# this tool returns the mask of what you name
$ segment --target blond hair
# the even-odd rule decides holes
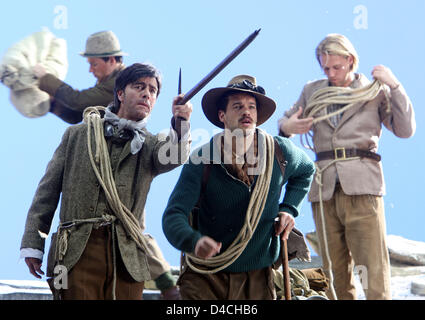
[[[350,71],[354,72],[358,70],[359,59],[358,55],[354,47],[350,41],[344,35],[338,34],[329,34],[320,42],[316,49],[316,58],[321,66],[320,58],[322,54],[327,55],[337,55],[345,57],[353,56],[353,63]]]

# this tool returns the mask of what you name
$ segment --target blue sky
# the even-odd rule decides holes
[[[192,100],[194,108],[192,119],[193,147],[199,146],[211,137],[216,129],[203,115],[200,103],[203,94],[210,88],[225,85],[236,74],[252,74],[278,104],[277,110],[270,120],[260,127],[272,134],[277,134],[277,120],[298,98],[305,82],[324,77],[314,57],[315,46],[329,33],[343,33],[352,41],[360,56],[360,71],[369,77],[373,66],[380,64],[388,66],[403,84],[412,101],[416,112],[417,130],[415,136],[409,139],[399,139],[384,128],[379,151],[382,156],[387,189],[385,198],[387,233],[399,235],[413,240],[424,241],[425,210],[422,202],[425,177],[423,166],[424,152],[425,58],[425,0],[391,1],[354,0],[290,1],[279,0],[251,1],[194,1],[136,1],[132,0],[110,1],[55,0],[33,1],[16,0],[8,2],[0,23],[1,30],[0,51],[2,55],[14,43],[44,27],[67,41],[69,65],[66,81],[76,88],[83,89],[94,85],[95,79],[88,71],[88,63],[77,54],[84,49],[86,38],[92,33],[103,30],[113,30],[120,39],[122,49],[131,55],[124,58],[127,65],[137,62],[150,62],[161,70],[163,77],[163,88],[148,125],[150,131],[156,133],[168,127],[171,114],[171,102],[177,91],[178,70],[182,68],[184,93],[189,90],[255,29],[261,28],[261,32],[255,41]],[[1,127],[0,188],[0,279],[35,279],[30,275],[24,262],[19,260],[19,248],[28,209],[39,181],[68,124],[51,114],[35,119],[24,118],[10,103],[8,89],[0,84]],[[167,260],[173,265],[178,265],[180,253],[167,242],[161,230],[161,217],[169,196],[180,173],[180,168],[156,178],[152,185],[146,207],[147,231],[156,238]],[[304,233],[314,230],[310,204],[306,201],[295,225]],[[292,140],[299,145],[299,136]],[[57,218],[51,231],[57,228]]]

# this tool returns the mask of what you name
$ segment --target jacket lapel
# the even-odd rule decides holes
[[[117,168],[119,166],[121,162],[131,154],[131,140],[127,141],[121,153],[119,159]],[[140,150],[139,152],[141,152]]]

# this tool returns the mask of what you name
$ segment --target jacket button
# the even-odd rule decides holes
[[[93,212],[94,211],[94,207],[92,205],[89,209],[89,211]]]

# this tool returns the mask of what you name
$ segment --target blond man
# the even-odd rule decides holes
[[[312,203],[313,214],[319,238],[321,255],[324,256],[324,268],[334,279],[333,283],[337,299],[356,299],[353,271],[355,265],[362,268],[363,288],[368,299],[391,299],[389,258],[385,239],[386,231],[383,197],[385,189],[381,158],[377,153],[379,139],[382,132],[382,124],[398,137],[407,138],[414,134],[416,125],[412,105],[403,87],[389,68],[379,65],[373,68],[371,76],[382,84],[379,94],[368,100],[359,102],[340,113],[345,104],[329,103],[322,111],[320,116],[326,115],[324,120],[316,122],[313,117],[303,117],[303,111],[307,106],[313,94],[322,88],[339,87],[354,89],[366,87],[370,82],[365,75],[357,73],[359,59],[353,45],[344,35],[330,34],[316,47],[316,57],[327,78],[309,83],[305,85],[300,97],[291,109],[285,112],[279,123],[280,134],[287,137],[312,131],[313,148],[316,155],[316,175],[309,194],[309,199]]]

